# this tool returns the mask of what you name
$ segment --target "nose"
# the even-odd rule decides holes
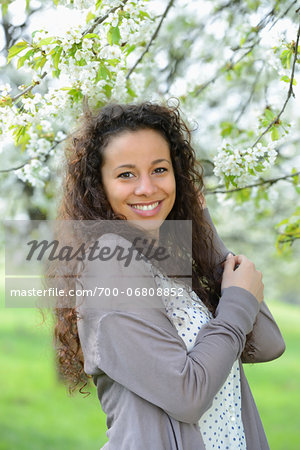
[[[158,189],[156,185],[154,180],[148,175],[142,175],[144,176],[140,176],[137,182],[135,189],[135,194],[138,195],[144,195],[148,197],[154,194]]]

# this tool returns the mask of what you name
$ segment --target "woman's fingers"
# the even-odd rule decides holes
[[[245,255],[236,255],[234,256],[230,254],[224,263],[224,269],[221,288],[223,289],[227,287],[234,286],[240,287],[246,289],[256,297],[259,302],[263,302],[263,294],[264,286],[262,282],[262,273],[256,269],[254,263],[248,259]]]

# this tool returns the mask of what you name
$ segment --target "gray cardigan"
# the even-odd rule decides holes
[[[197,423],[201,416],[210,406],[214,397],[226,380],[235,360],[240,359],[242,417],[248,450],[265,450],[269,448],[259,415],[243,370],[242,362],[262,362],[275,359],[283,353],[285,346],[282,336],[265,302],[260,305],[255,297],[243,288],[230,287],[223,290],[216,313],[216,317],[200,329],[193,349],[188,352],[184,343],[169,319],[159,296],[147,297],[109,296],[99,299],[78,297],[77,302],[80,315],[78,329],[85,362],[85,372],[93,376],[102,408],[107,415],[108,441],[102,449],[109,450],[199,450],[206,449]],[[87,264],[79,285],[85,289],[116,286],[125,291],[127,287],[143,287],[156,289],[155,281],[149,274],[148,266],[142,261],[133,261],[126,269],[119,260],[114,259],[109,261],[99,261]],[[224,256],[229,253],[218,236],[206,208],[205,217],[214,230],[214,243]],[[245,345],[246,335],[253,329],[251,361],[241,357]],[[114,245],[130,246],[129,242],[112,234],[102,236],[103,243]]]

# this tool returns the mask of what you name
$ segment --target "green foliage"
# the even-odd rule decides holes
[[[8,7],[11,2],[10,0],[1,0],[1,9],[3,17],[7,14],[8,8]]]
[[[222,121],[220,125],[221,129],[221,136],[224,138],[231,136],[233,138],[239,137],[240,131],[238,127],[234,122],[224,121],[223,123]]]
[[[107,34],[107,38],[110,45],[116,44],[117,46],[119,43],[121,38],[120,31],[118,26],[114,27],[110,27],[108,32]]]
[[[290,83],[291,81],[290,77],[286,75],[285,75],[283,76],[282,76],[280,80],[286,82],[286,83]],[[298,84],[297,83],[295,79],[294,78],[292,84],[294,85]]]
[[[278,236],[276,242],[276,247],[280,255],[284,252],[291,252],[291,247],[296,239],[300,239],[300,207],[299,205],[291,216],[279,222],[276,226],[279,235]]]
[[[105,62],[100,62],[100,63],[96,78],[96,82],[102,79],[106,80],[111,78],[111,74],[110,70],[106,67]]]
[[[9,50],[7,60],[8,64],[15,56],[28,47],[29,44],[25,41],[23,40],[12,46]]]
[[[279,139],[280,137],[278,129],[276,125],[275,125],[271,128],[270,132],[271,130],[271,137],[272,141],[280,140]]]
[[[0,372],[0,380],[5,389],[2,395],[2,407],[0,411],[1,433],[1,448],[6,449],[17,448],[21,450],[28,450],[28,444],[32,450],[51,450],[55,449],[74,450],[91,450],[103,446],[107,439],[105,435],[106,430],[105,415],[100,409],[95,387],[88,388],[92,395],[85,398],[80,394],[70,397],[66,395],[66,388],[58,382],[58,378],[54,368],[54,360],[52,338],[52,327],[48,320],[43,325],[40,312],[30,309],[1,309],[0,315],[0,364],[7,369]],[[272,450],[297,450],[300,437],[298,422],[298,407],[300,400],[299,328],[300,308],[289,304],[268,302],[270,308],[283,334],[287,347],[286,351],[282,357],[272,362],[261,364],[243,365],[259,411]],[[22,390],[15,388],[21,385]],[[59,415],[56,411],[59,404]]]
[[[53,36],[41,29],[33,32],[31,42],[21,39],[8,52],[9,70],[19,69],[18,78],[22,78],[23,68],[31,72],[32,82],[26,78],[24,91],[29,88],[31,95],[42,94],[43,102],[23,102],[22,93],[4,89],[0,96],[0,107],[6,114],[8,105],[14,112],[8,117],[18,117],[19,124],[8,124],[6,131],[13,131],[14,143],[20,150],[38,153],[38,147],[30,143],[42,138],[42,147],[56,150],[56,132],[66,134],[79,117],[82,98],[88,99],[90,106],[96,108],[111,100],[126,102],[155,98],[164,101],[178,94],[177,86],[185,86],[179,94],[183,112],[201,122],[200,146],[203,160],[216,155],[222,137],[230,144],[218,171],[214,170],[214,185],[223,184],[229,189],[255,184],[269,167],[271,177],[282,172],[281,163],[295,165],[290,157],[277,159],[275,150],[283,144],[279,141],[290,131],[290,120],[297,121],[287,109],[278,117],[282,106],[275,101],[273,91],[285,89],[288,93],[296,47],[296,32],[293,40],[283,31],[280,38],[276,27],[295,27],[298,23],[298,16],[287,0],[270,2],[263,0],[224,3],[213,0],[211,16],[204,18],[191,12],[199,7],[196,0],[190,1],[187,8],[172,8],[173,14],[167,15],[145,58],[140,61],[127,79],[128,73],[150,41],[162,16],[152,15],[146,4],[132,1],[118,6],[109,14],[109,5],[99,0],[93,5],[70,1],[70,8],[80,11],[81,23],[69,28],[66,33]],[[269,185],[265,184],[255,196],[249,187],[230,194],[237,204],[252,203],[256,208],[266,208],[271,199],[268,195]],[[45,132],[38,125],[37,115],[52,130]],[[298,55],[293,82],[296,86],[300,60]],[[295,195],[299,194],[300,186],[294,177]],[[32,13],[31,0],[26,0],[27,12]],[[2,10],[9,4],[9,0],[2,0]],[[52,155],[47,154],[45,159],[51,163]],[[262,148],[255,144],[258,137]],[[32,178],[28,177],[28,184],[32,183]],[[58,0],[54,4],[66,2]]]
[[[244,365],[245,372],[257,405],[271,449],[274,450],[298,450],[300,439],[300,434],[298,424],[298,410],[300,399],[300,369],[299,350],[300,330],[299,326],[300,316],[300,310],[299,306],[292,305],[285,303],[275,303],[267,301],[268,305],[278,324],[283,335],[286,345],[286,352],[278,359],[267,363],[250,365]]]
[[[283,67],[289,69],[290,67],[292,57],[293,53],[294,52],[290,49],[286,49],[288,50],[285,50],[281,53],[280,58],[281,62]]]

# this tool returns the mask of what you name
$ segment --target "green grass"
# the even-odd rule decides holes
[[[279,359],[266,363],[250,365],[244,365],[245,371],[260,414],[267,435],[271,450],[298,450],[300,447],[300,431],[299,422],[300,414],[299,410],[300,400],[300,307],[281,303],[271,303],[270,308],[283,334],[286,344],[286,351]]]
[[[65,389],[57,380],[52,346],[50,324],[40,325],[41,317],[38,311],[31,309],[1,309],[0,310],[0,450],[57,450],[98,450],[106,440],[105,434],[106,428],[104,415],[100,409],[95,389],[91,388],[92,395],[86,398],[79,394],[74,397],[69,397]],[[285,354],[275,362],[245,366],[248,379],[261,416],[270,445],[272,450],[295,450],[300,448],[299,408],[300,400],[300,360],[299,356],[300,328],[300,307],[283,304],[271,303],[271,309],[283,332],[287,346]]]
[[[40,325],[42,320],[41,315],[38,311],[30,309],[0,309],[0,383],[1,387],[0,414],[0,450],[10,450],[14,449],[23,450],[81,450],[98,449],[106,442],[105,429],[106,431],[105,417],[101,410],[94,386],[90,390],[93,394],[85,398],[80,393],[70,398],[65,387],[58,382],[54,362],[54,355],[49,324]]]

